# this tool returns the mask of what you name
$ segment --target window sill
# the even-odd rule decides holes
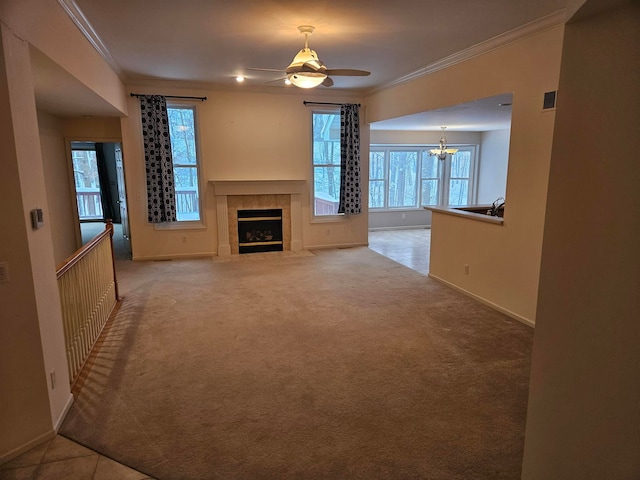
[[[403,207],[381,208],[375,208],[369,207],[369,213],[374,213],[407,212],[414,212],[423,211],[426,207]]]
[[[206,229],[206,226],[200,221],[178,221],[176,222],[171,222],[159,224],[153,224],[154,230],[159,231],[187,230],[193,230]]]
[[[310,223],[312,224],[319,223],[332,223],[343,222],[347,220],[346,216],[343,214],[339,214],[337,215],[315,216],[312,219]]]

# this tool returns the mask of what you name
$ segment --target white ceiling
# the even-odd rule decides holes
[[[457,53],[548,18],[562,18],[562,12],[572,0],[395,0],[352,0],[341,2],[326,0],[180,0],[60,0],[94,37],[94,43],[102,45],[101,52],[127,84],[152,80],[191,82],[215,88],[249,89],[254,88],[297,88],[270,82],[283,76],[277,72],[257,72],[249,68],[285,69],[305,41],[297,29],[298,25],[309,24],[317,27],[308,42],[328,68],[353,68],[371,71],[368,77],[332,77],[335,83],[331,90],[346,90],[367,93],[410,75]],[[40,82],[40,97],[43,101],[52,95],[44,95],[44,85]],[[239,85],[234,79],[240,73],[248,79]],[[398,119],[385,128],[399,128]],[[45,59],[38,59],[35,69],[39,75],[38,65]]]
[[[445,127],[450,131],[470,131],[474,132],[483,131],[509,129],[511,124],[511,111],[512,93],[504,94],[467,103],[378,122],[370,124],[372,130],[435,131]]]

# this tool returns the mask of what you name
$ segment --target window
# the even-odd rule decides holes
[[[370,151],[370,158],[369,183],[369,208],[385,208],[384,197],[385,199],[386,183],[385,153],[382,151]]]
[[[103,215],[100,181],[98,171],[95,143],[72,142],[72,161],[76,194],[76,200],[79,218],[81,221],[88,220],[103,220]]]
[[[195,106],[189,106],[169,105],[167,109],[171,141],[176,197],[177,221],[200,221],[199,184],[199,165],[196,145]]]
[[[471,176],[471,156],[469,151],[459,150],[456,154],[452,155],[449,165],[448,205],[456,206],[469,204],[470,197],[469,193]]]
[[[415,207],[417,202],[417,177],[418,151],[389,151],[389,181],[388,204],[388,208],[409,207]]]
[[[312,130],[313,142],[312,151],[313,161],[313,182],[314,216],[325,216],[338,215],[340,188],[340,112],[335,111],[331,112],[312,112]]]
[[[410,147],[370,146],[369,185],[369,209],[405,209],[439,205],[454,206],[472,204],[475,200],[475,147],[471,146],[460,147],[457,153],[448,157],[445,161],[440,161],[437,157],[428,155],[430,146]]]

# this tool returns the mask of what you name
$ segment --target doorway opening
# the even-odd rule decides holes
[[[114,242],[114,249],[123,250],[115,252],[119,258],[131,258],[131,247],[128,220],[124,174],[121,145],[117,142],[71,141],[71,152],[74,184],[76,197],[76,204],[82,244],[86,243],[103,229],[107,219],[111,219],[115,225]]]

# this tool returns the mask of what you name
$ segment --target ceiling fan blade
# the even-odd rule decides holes
[[[318,72],[325,73],[326,68],[325,70],[324,66],[316,67],[311,63],[308,62],[301,65],[292,66],[288,67],[284,72],[288,74],[305,72],[310,73],[316,73]]]
[[[370,72],[362,70],[350,69],[327,69],[325,73],[328,75],[337,76],[366,76],[370,75]]]
[[[283,77],[276,79],[265,82],[265,85],[267,85],[279,83],[284,83],[287,77]]]
[[[278,69],[260,68],[256,68],[248,67],[247,70],[256,71],[275,72],[283,73],[285,71],[282,69]]]
[[[322,83],[321,85],[326,87],[330,87],[334,85],[334,84],[333,80],[330,77],[326,77]]]

